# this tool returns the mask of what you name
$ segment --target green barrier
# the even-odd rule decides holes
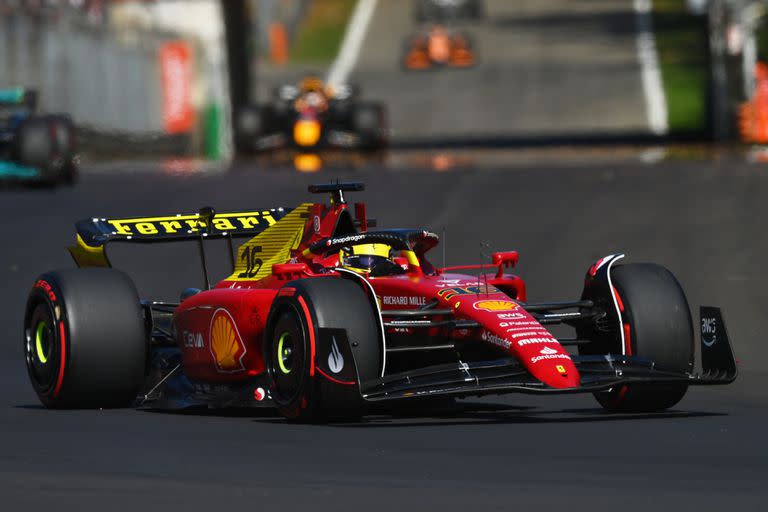
[[[222,158],[221,138],[221,109],[218,105],[212,104],[205,109],[204,120],[205,154],[208,159],[214,160],[218,160]]]

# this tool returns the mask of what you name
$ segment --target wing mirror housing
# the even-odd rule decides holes
[[[508,268],[516,266],[519,258],[519,255],[517,251],[506,251],[504,252],[494,252],[492,255],[492,263],[498,267],[496,278],[502,278],[504,268]]]

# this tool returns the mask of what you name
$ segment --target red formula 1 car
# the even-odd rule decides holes
[[[623,255],[603,257],[588,269],[581,299],[569,302],[527,303],[525,281],[504,271],[517,263],[517,252],[495,252],[488,264],[436,269],[426,256],[438,243],[438,236],[424,229],[374,230],[363,203],[349,207],[343,193],[363,189],[359,183],[311,186],[309,191],[331,193],[331,204],[307,203],[294,207],[218,214],[206,207],[197,214],[112,220],[94,218],[77,223],[77,244],[69,250],[80,268],[41,274],[29,295],[24,323],[24,345],[29,375],[40,400],[48,407],[106,407],[138,405],[156,408],[275,406],[284,416],[305,421],[362,415],[375,402],[508,393],[591,393],[610,411],[654,411],[671,407],[681,399],[690,385],[731,383],[738,374],[719,308],[701,308],[702,374],[693,374],[694,332],[688,305],[680,285],[668,270],[653,264],[617,264]],[[183,240],[199,241],[206,287],[185,290],[177,304],[140,300],[128,275],[110,268],[105,247],[115,242],[168,242]],[[204,248],[206,239],[230,240],[233,274],[211,288],[208,282]],[[574,336],[558,338],[548,329],[557,323],[574,327]],[[235,252],[231,242],[238,237],[250,238]],[[479,275],[463,275],[460,270],[477,270]]]

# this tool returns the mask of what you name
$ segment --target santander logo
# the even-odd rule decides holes
[[[557,352],[558,351],[548,347],[544,347],[540,352],[541,354],[548,355],[556,354]]]

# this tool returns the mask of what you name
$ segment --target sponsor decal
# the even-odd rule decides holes
[[[263,401],[266,396],[266,394],[265,390],[261,387],[257,387],[254,391],[254,400],[259,401]]]
[[[204,343],[202,334],[187,331],[183,331],[182,336],[184,347],[189,348],[204,348]]]
[[[321,229],[321,225],[320,218],[317,214],[313,218],[313,229],[314,233],[319,233]]]
[[[50,284],[43,280],[37,280],[34,287],[43,290],[47,295],[51,302],[56,302],[57,298]]]
[[[424,306],[427,302],[426,297],[420,296],[381,296],[381,303],[384,305],[394,305],[405,306],[409,305],[414,306]]]
[[[507,327],[511,325],[515,327],[510,327],[506,332],[525,331],[529,331],[533,329],[545,332],[544,330],[538,322],[520,322],[516,323],[510,322],[501,322],[498,327]]]
[[[210,350],[216,366],[217,371],[224,373],[233,373],[245,370],[242,360],[247,350],[243,341],[238,331],[234,321],[229,312],[222,308],[216,310],[212,318],[210,328]]]
[[[512,311],[518,308],[520,306],[516,303],[508,300],[482,300],[476,301],[473,305],[474,309],[486,311],[491,312],[508,311]]]
[[[558,351],[545,346],[540,352],[541,355],[532,357],[531,360],[532,363],[536,363],[543,360],[556,360],[560,359],[571,360],[570,356],[566,354],[562,353],[558,353]]]
[[[335,238],[328,239],[326,242],[326,246],[341,244],[346,244],[352,242],[357,242],[362,240],[366,238],[366,235],[362,234],[358,234],[356,235],[351,235],[333,239]]]
[[[198,215],[178,215],[164,217],[133,219],[111,220],[106,221],[115,229],[114,234],[128,236],[149,236],[198,233],[201,228],[205,229],[206,225],[200,220]],[[273,225],[276,221],[273,216],[273,212],[269,210],[253,212],[225,213],[219,214],[212,220],[212,227],[217,230],[227,232],[263,228]]]
[[[556,342],[556,340],[550,337],[531,337],[533,338],[522,339],[516,341],[519,346],[523,346],[533,344],[547,343]],[[550,353],[557,353],[555,351]],[[541,352],[544,353],[546,352]]]
[[[335,337],[332,337],[331,350],[328,357],[328,366],[331,372],[335,374],[339,373],[343,370],[344,366],[344,359],[335,339]]]
[[[521,320],[526,318],[525,314],[518,312],[513,313],[498,313],[497,318],[504,320]],[[514,325],[525,325],[524,323],[516,322],[515,321]],[[539,324],[536,321],[535,324]]]
[[[461,283],[462,283],[462,279],[441,279],[436,282],[436,286],[440,288],[455,287],[460,287]]]
[[[449,300],[460,295],[477,295],[495,293],[502,293],[497,288],[491,285],[485,286],[484,284],[479,286],[473,286],[457,287],[445,288],[439,291],[438,290],[438,295],[446,300]]]
[[[505,349],[509,349],[511,345],[511,342],[492,333],[488,331],[483,331],[481,338],[482,340],[498,346]]]
[[[705,346],[710,347],[714,345],[717,340],[717,321],[715,317],[701,317],[701,324],[702,342]]]
[[[525,332],[520,332],[509,335],[512,338],[516,338],[530,336],[534,336],[537,334],[541,334],[540,332],[534,331],[529,330],[531,329],[526,329]]]

